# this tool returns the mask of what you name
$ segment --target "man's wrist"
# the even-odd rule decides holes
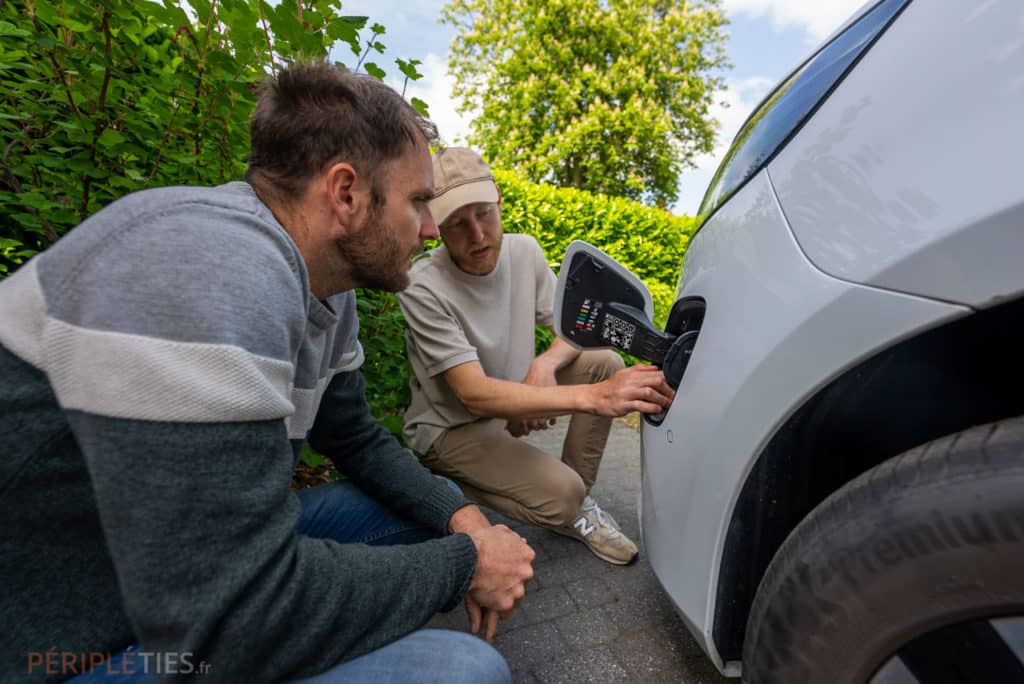
[[[563,364],[560,364],[560,359],[546,352],[534,358],[533,364],[537,367],[553,374],[558,371]]]
[[[453,534],[462,532],[470,535],[477,530],[486,528],[491,526],[491,524],[475,504],[468,504],[461,507],[454,512],[450,518],[448,526],[449,532]]]
[[[578,413],[597,413],[597,402],[595,398],[596,385],[591,384],[565,386],[572,391],[572,396],[573,412]]]

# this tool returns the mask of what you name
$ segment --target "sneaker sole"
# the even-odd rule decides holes
[[[547,529],[562,536],[576,540],[583,544],[589,551],[602,560],[609,563],[622,566],[630,565],[638,558],[639,552],[635,553],[630,559],[624,560],[612,557],[600,552],[587,543],[576,534],[570,533],[554,527],[547,527]]]

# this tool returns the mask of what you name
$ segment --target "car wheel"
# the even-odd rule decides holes
[[[962,431],[916,448],[873,468],[834,493],[801,522],[778,551],[761,582],[747,624],[743,654],[743,679],[754,684],[901,682],[1024,682],[1024,416]]]

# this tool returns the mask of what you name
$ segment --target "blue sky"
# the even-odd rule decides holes
[[[728,88],[719,94],[711,113],[721,124],[715,151],[696,159],[697,168],[685,172],[681,178],[679,200],[673,208],[674,213],[694,215],[713,172],[732,138],[751,110],[770,89],[862,4],[864,0],[723,0],[723,8],[729,20],[727,52],[733,68],[724,73]],[[386,27],[387,32],[381,39],[387,48],[385,55],[371,57],[390,75],[398,75],[395,58],[415,58],[424,62],[419,68],[425,78],[410,84],[406,94],[425,100],[444,140],[449,143],[460,142],[469,129],[471,117],[458,114],[451,93],[452,80],[447,73],[447,51],[455,32],[453,27],[437,23],[444,0],[343,0],[343,14],[368,16]],[[352,65],[351,55],[339,52],[337,58]],[[389,79],[399,89],[402,82]]]

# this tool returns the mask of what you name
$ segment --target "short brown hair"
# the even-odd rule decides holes
[[[394,90],[373,77],[353,73],[324,61],[295,63],[264,83],[251,122],[251,148],[246,179],[258,189],[267,191],[286,201],[296,199],[303,193],[310,178],[334,162],[345,161],[373,181],[380,163],[402,156],[421,137],[429,145],[437,140],[437,128],[422,116]]]

